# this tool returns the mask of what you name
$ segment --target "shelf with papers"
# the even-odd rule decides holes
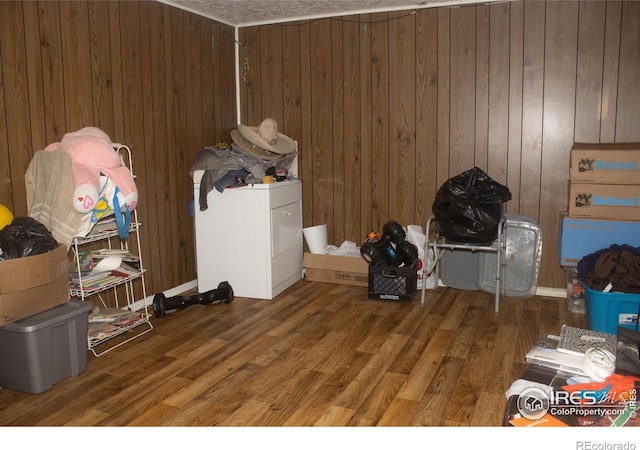
[[[103,278],[95,279],[86,279],[79,278],[77,281],[70,276],[70,295],[74,297],[85,297],[90,295],[94,295],[132,281],[143,276],[145,270],[143,270],[136,274],[126,275],[121,275],[113,274],[114,271],[107,273]]]
[[[69,275],[69,295],[83,301],[95,301],[96,306],[93,313],[89,315],[89,330],[87,342],[88,348],[95,356],[99,356],[124,344],[152,330],[150,306],[147,302],[145,275],[142,259],[140,236],[140,225],[135,208],[131,213],[128,231],[124,225],[126,235],[122,238],[113,215],[105,217],[98,221],[87,235],[75,237],[72,241],[71,247],[74,259],[74,266]],[[122,156],[123,151],[131,171],[131,154],[129,148],[118,144],[113,148]],[[118,320],[105,321],[103,317],[98,320],[99,315],[106,310],[120,312]],[[114,265],[98,265],[110,256],[109,263],[116,261]],[[141,300],[136,301],[136,296],[141,296]]]

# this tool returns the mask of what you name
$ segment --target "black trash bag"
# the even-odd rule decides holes
[[[511,200],[512,196],[510,190],[490,177],[477,166],[447,180],[439,189],[432,206],[432,210],[436,220],[436,232],[450,241],[465,243],[486,243],[494,241],[497,237],[499,224],[502,214],[502,203]]]
[[[58,243],[53,237],[49,230],[42,223],[31,217],[16,217],[11,223],[0,230],[0,261],[19,258],[39,254],[46,253],[57,248]]]

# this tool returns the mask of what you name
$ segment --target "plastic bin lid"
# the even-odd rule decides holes
[[[542,249],[542,240],[539,227],[533,219],[518,214],[505,214],[506,221],[505,226],[505,251],[503,255],[505,267],[502,279],[502,288],[505,296],[530,297],[534,295],[536,290]],[[478,277],[478,283],[481,291],[495,293],[496,287],[496,274],[497,254],[484,252],[479,256]]]
[[[0,330],[28,333],[70,320],[76,316],[86,312],[87,313],[93,309],[93,303],[75,300],[71,300],[63,304],[36,314],[0,327]]]

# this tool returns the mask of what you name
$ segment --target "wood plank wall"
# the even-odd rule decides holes
[[[380,230],[385,222],[393,219],[403,224],[424,224],[439,186],[449,178],[477,165],[512,191],[513,199],[506,204],[507,211],[536,219],[541,227],[544,248],[538,286],[563,288],[566,282],[557,255],[559,213],[567,208],[569,151],[573,142],[609,142],[640,141],[640,1],[521,1],[371,14],[244,28],[240,30],[242,83],[240,91],[242,123],[256,125],[265,117],[275,117],[281,131],[299,141],[305,226],[328,223],[329,241],[339,246],[345,239],[361,243],[369,229]]]
[[[513,191],[507,209],[539,220],[543,232],[544,250],[539,286],[563,288],[564,278],[557,261],[557,215],[566,206],[568,150],[573,141],[640,141],[640,86],[640,2],[614,1],[516,2],[376,14],[240,29],[240,42],[241,106],[243,123],[255,124],[268,115],[277,119],[281,130],[299,141],[305,225],[328,223],[331,241],[339,245],[345,238],[359,243],[370,229],[380,229],[386,220],[423,224],[437,189],[446,179],[476,164]],[[26,214],[24,174],[34,152],[85,125],[95,125],[132,148],[141,202],[139,209],[150,292],[159,292],[195,279],[192,221],[187,209],[192,197],[188,170],[198,149],[226,140],[236,121],[233,28],[153,1],[1,1],[0,6],[0,202],[19,215]]]
[[[236,122],[233,28],[154,1],[1,1],[0,7],[0,201],[18,216],[27,214],[24,175],[33,154],[50,143],[59,141],[65,133],[87,126],[99,126],[116,142],[127,144],[133,151],[133,164],[140,196],[139,217],[142,222],[143,261],[147,269],[147,293],[159,292],[195,279],[193,229],[189,208],[193,195],[193,186],[188,173],[198,150],[225,140]]]

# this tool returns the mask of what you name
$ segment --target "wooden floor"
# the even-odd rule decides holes
[[[524,370],[524,355],[542,333],[559,333],[562,324],[585,327],[586,316],[568,312],[564,298],[503,298],[498,318],[493,313],[493,294],[444,288],[428,292],[426,306],[421,309],[419,291],[411,304],[367,300],[367,288],[301,281],[273,300],[256,300],[237,297],[232,304],[194,305],[153,320],[154,331],[99,357],[88,354],[87,368],[81,375],[64,379],[38,396],[0,388],[0,426],[448,426],[500,426],[506,402],[504,392]]]

